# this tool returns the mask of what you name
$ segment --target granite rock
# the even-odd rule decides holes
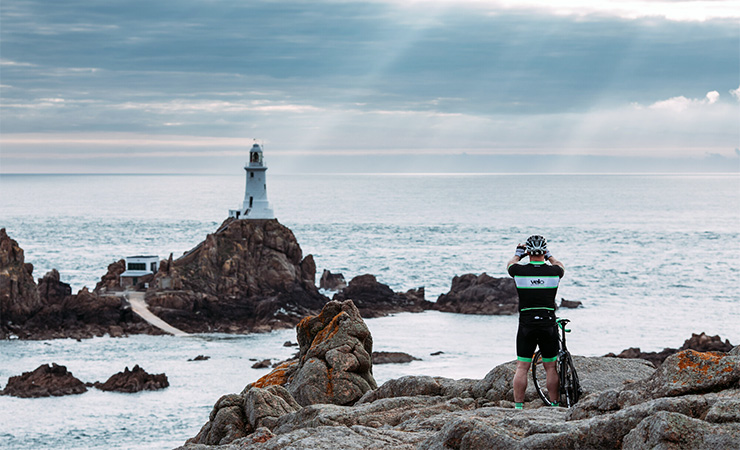
[[[167,377],[164,373],[160,374],[150,374],[136,364],[131,371],[127,366],[124,371],[113,375],[104,383],[98,382],[94,383],[95,388],[105,391],[114,391],[128,393],[133,393],[145,390],[159,390],[170,386]]]
[[[169,323],[187,332],[258,332],[295,326],[304,316],[318,312],[328,299],[319,293],[315,283],[315,263],[311,255],[303,257],[301,249],[292,231],[275,220],[241,220],[227,219],[215,233],[209,234],[203,242],[179,258],[163,261],[147,292],[147,302],[154,313]]]
[[[24,398],[30,398],[71,395],[85,393],[87,389],[84,383],[75,377],[68,371],[66,367],[53,363],[50,365],[46,364],[39,367],[31,372],[26,372],[19,376],[10,377],[6,386],[0,393],[0,395],[6,395]]]
[[[518,297],[513,279],[509,277],[503,278],[495,278],[483,273],[481,275],[469,274],[453,277],[451,288],[449,292],[440,296],[435,304],[434,309],[444,312],[485,315],[509,315],[517,313]]]
[[[370,274],[366,274],[355,277],[350,281],[348,286],[334,295],[333,300],[337,301],[352,300],[359,310],[362,317],[367,318],[381,317],[400,312],[420,312],[433,308],[433,303],[424,300],[423,287],[418,290],[411,290],[406,293],[395,293],[388,285],[378,282],[375,276]]]

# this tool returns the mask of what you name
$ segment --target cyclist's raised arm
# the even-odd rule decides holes
[[[526,254],[526,247],[521,244],[518,244],[515,254],[506,264],[506,269],[509,274],[513,276],[511,272],[510,268],[521,260]]]
[[[563,274],[565,270],[564,264],[552,256],[551,255],[548,259],[548,262],[550,262],[550,264],[561,267],[563,270]]]

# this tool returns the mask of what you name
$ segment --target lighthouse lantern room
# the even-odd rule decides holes
[[[262,149],[259,144],[255,143],[250,150],[249,157],[249,161],[245,164],[244,168],[246,172],[246,183],[244,200],[241,209],[229,210],[229,217],[240,219],[274,219],[274,214],[267,198],[266,187],[266,172],[267,168],[263,162],[263,154]]]

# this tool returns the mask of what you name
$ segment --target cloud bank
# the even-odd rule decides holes
[[[708,153],[734,158],[740,135],[738,122],[740,55],[739,11],[729,2],[516,2],[500,1],[240,2],[163,1],[59,2],[28,0],[1,3],[0,172],[98,171],[115,167],[154,172],[228,170],[257,137],[289,168],[291,158],[414,155],[559,155],[565,157],[705,158]]]

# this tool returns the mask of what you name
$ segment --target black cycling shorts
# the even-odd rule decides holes
[[[528,325],[520,323],[516,339],[517,357],[519,361],[531,362],[537,346],[540,349],[543,360],[554,360],[557,356],[559,349],[559,345],[557,325],[555,324],[545,326],[541,325]]]

